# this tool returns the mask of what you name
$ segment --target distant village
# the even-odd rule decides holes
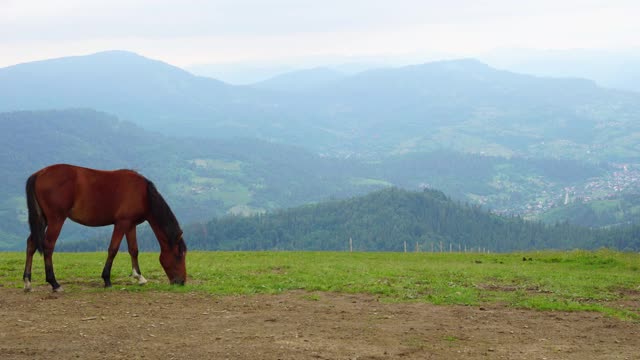
[[[518,207],[496,210],[495,213],[500,214],[516,214],[525,217],[531,217],[549,210],[555,207],[566,205],[575,202],[587,202],[612,198],[616,197],[623,193],[632,192],[636,190],[640,191],[640,164],[611,164],[613,170],[606,176],[589,180],[583,184],[567,187],[560,187],[554,188],[553,183],[540,193],[537,200],[525,204]]]

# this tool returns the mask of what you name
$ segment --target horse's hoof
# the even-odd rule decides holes
[[[32,288],[30,287],[24,287],[24,292],[27,293],[31,292],[32,290]]]
[[[146,278],[144,278],[141,274],[140,277],[138,280],[138,285],[144,285],[148,282]]]
[[[51,290],[54,292],[59,293],[64,292],[63,288],[62,287],[58,287]]]

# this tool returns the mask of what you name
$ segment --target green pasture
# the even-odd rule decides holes
[[[594,252],[581,251],[561,252],[536,252],[501,254],[457,253],[383,253],[309,252],[189,252],[187,258],[189,278],[186,287],[170,286],[158,261],[158,253],[141,253],[141,270],[150,283],[139,287],[130,276],[130,260],[127,252],[121,252],[115,260],[112,274],[113,288],[104,290],[100,276],[107,252],[93,253],[55,253],[54,258],[56,276],[66,291],[150,291],[201,292],[216,295],[274,294],[290,290],[304,290],[310,292],[310,300],[315,292],[361,293],[373,295],[386,302],[425,302],[445,305],[449,304],[483,306],[495,304],[513,307],[549,311],[595,311],[630,320],[640,321],[640,254],[628,253],[601,250]],[[21,289],[24,253],[0,253],[0,287]],[[34,259],[33,280],[36,291],[46,291],[42,257],[37,254]]]

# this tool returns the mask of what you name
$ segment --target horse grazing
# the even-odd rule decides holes
[[[29,177],[26,183],[26,193],[29,216],[30,235],[27,240],[26,260],[23,278],[25,291],[31,291],[31,272],[33,255],[37,249],[44,257],[46,280],[52,287],[54,292],[62,290],[54,275],[52,257],[56,242],[64,222],[67,218],[86,226],[97,226],[114,225],[106,262],[103,269],[102,276],[106,287],[111,286],[110,274],[113,261],[119,249],[123,236],[126,235],[128,247],[131,258],[133,275],[141,285],[147,281],[141,274],[138,262],[138,249],[136,237],[136,226],[146,220],[150,225],[160,245],[160,262],[172,284],[183,284],[186,280],[186,247],[179,224],[171,210],[152,182],[134,171],[127,170],[104,171],[64,164],[58,164],[41,169]]]

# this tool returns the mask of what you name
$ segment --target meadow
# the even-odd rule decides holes
[[[112,291],[189,293],[193,292],[221,296],[231,295],[274,294],[295,290],[303,290],[307,299],[314,302],[324,292],[372,295],[384,302],[424,302],[439,305],[502,306],[547,311],[592,311],[627,320],[640,321],[640,254],[600,250],[592,252],[577,250],[565,252],[548,251],[500,254],[462,253],[278,252],[212,252],[190,251],[187,256],[188,284],[182,287],[170,286],[158,261],[158,253],[140,253],[141,270],[150,282],[143,286],[136,285],[130,274],[130,260],[127,252],[121,252],[116,258],[112,271],[113,288],[104,290],[100,276],[107,252],[85,253],[54,253],[56,275],[66,292],[107,292]],[[24,253],[4,252],[0,254],[0,287],[21,289]],[[33,273],[34,286],[46,287],[42,257],[35,255]]]

